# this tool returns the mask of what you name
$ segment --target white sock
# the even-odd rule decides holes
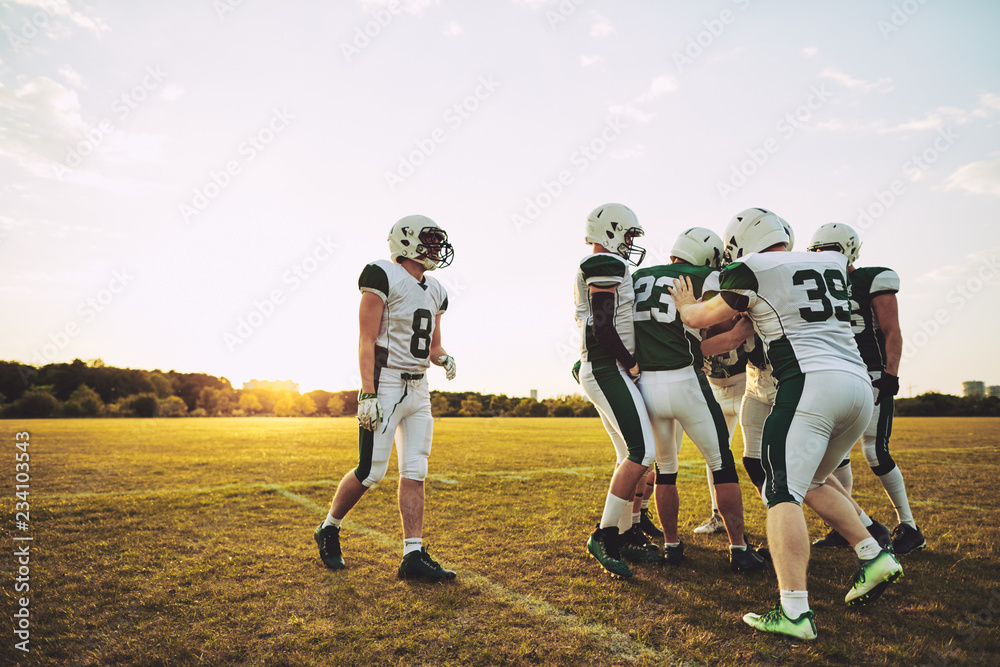
[[[893,470],[878,478],[895,508],[897,513],[898,521],[907,524],[913,528],[916,528],[912,515],[905,487],[904,477],[897,465]]]
[[[780,599],[785,615],[790,619],[795,620],[809,610],[808,595],[807,591],[780,590]]]
[[[665,547],[678,547],[680,544],[680,542],[676,542],[678,543],[665,543]]]
[[[608,493],[600,525],[601,528],[605,528],[618,525],[622,514],[625,510],[629,501],[623,498],[620,498],[610,493]]]
[[[730,546],[730,550],[733,551],[746,551],[748,546],[744,544],[740,546],[731,544]]]
[[[340,527],[342,519],[337,519],[333,517],[331,509],[323,523],[323,527],[331,526]]]
[[[842,484],[849,495],[852,493],[853,481],[853,474],[851,465],[849,462],[847,465],[838,468],[831,474]]]
[[[641,502],[641,511],[648,509],[650,502],[649,498],[644,498]]]
[[[632,501],[629,501],[621,514],[618,523],[619,533],[622,534],[628,531],[632,526]]]
[[[856,553],[861,560],[870,560],[876,557],[881,551],[881,547],[874,537],[869,537],[859,543],[855,548]]]
[[[420,551],[422,548],[422,538],[419,537],[415,538],[404,538],[403,543],[403,555],[405,556],[410,553],[416,551]]]
[[[873,525],[873,520],[862,510],[858,517],[861,522],[863,526],[867,528]]]
[[[641,517],[641,512],[633,512],[631,516],[632,518],[632,525],[637,525],[640,523]]]

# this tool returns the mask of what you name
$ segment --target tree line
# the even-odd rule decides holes
[[[50,364],[40,368],[16,362],[0,361],[0,418],[109,417],[166,417],[265,416],[285,417],[352,416],[357,412],[357,390],[333,392],[317,390],[302,394],[284,390],[260,389],[234,389],[228,379],[200,373],[180,373],[173,371],[125,369],[107,366],[99,359],[86,362],[77,359],[70,363]],[[569,395],[541,401],[498,394],[431,391],[431,409],[435,417],[505,416],[528,417],[596,417],[597,413],[592,404],[580,395]]]

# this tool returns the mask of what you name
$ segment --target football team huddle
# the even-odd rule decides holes
[[[685,432],[705,459],[714,513],[695,532],[728,534],[730,569],[743,574],[774,567],[781,599],[770,613],[746,613],[743,621],[757,629],[809,640],[817,636],[805,582],[810,545],[802,504],[810,506],[831,528],[816,547],[853,546],[860,563],[844,600],[850,605],[870,603],[903,574],[897,557],[927,545],[911,514],[902,473],[888,453],[902,344],[897,312],[898,276],[891,269],[854,267],[861,243],[851,227],[834,222],[818,228],[805,252],[795,252],[792,226],[771,211],[753,207],[733,216],[722,238],[708,228],[694,227],[680,234],[670,252],[670,264],[639,268],[646,252],[634,242],[644,232],[631,208],[614,202],[597,208],[586,218],[585,241],[593,250],[580,263],[575,285],[576,320],[580,328],[581,357],[572,372],[600,416],[614,446],[617,460],[600,521],[587,542],[588,551],[613,577],[630,578],[631,563],[676,564],[686,559],[678,527],[678,455]],[[426,372],[431,363],[443,367],[449,380],[455,377],[456,363],[441,345],[440,320],[449,303],[443,286],[426,272],[449,265],[455,253],[444,230],[426,216],[414,215],[398,220],[389,233],[390,259],[369,263],[361,273],[359,435],[359,462],[338,485],[326,518],[314,531],[321,559],[331,569],[345,568],[340,542],[341,522],[367,490],[385,476],[394,440],[399,468],[398,502],[404,536],[399,578],[441,581],[457,576],[433,560],[422,543],[425,480],[433,428]],[[898,525],[891,533],[853,500],[850,450],[859,439],[866,459],[897,511]],[[737,420],[742,430],[744,468],[767,510],[767,547],[745,540],[743,496],[731,445]],[[662,530],[649,517],[652,500]]]

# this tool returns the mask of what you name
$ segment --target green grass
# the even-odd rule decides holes
[[[584,551],[587,536],[600,516],[614,453],[597,419],[444,419],[437,422],[428,482],[425,542],[436,559],[460,572],[457,582],[439,585],[404,583],[394,577],[402,549],[392,464],[387,479],[370,491],[344,524],[345,572],[328,572],[318,559],[312,536],[340,477],[355,464],[357,431],[354,419],[70,420],[3,422],[3,458],[8,461],[0,506],[12,518],[14,431],[31,432],[31,654],[16,652],[11,634],[0,645],[0,664],[89,665],[447,665],[804,664],[1000,664],[998,568],[998,419],[896,419],[893,449],[930,548],[902,559],[906,576],[869,609],[847,609],[842,600],[857,561],[850,550],[813,550],[810,568],[810,596],[820,633],[816,643],[803,644],[754,633],[739,620],[746,611],[768,610],[778,598],[773,573],[743,578],[729,572],[725,538],[690,533],[710,512],[703,462],[689,441],[681,452],[681,523],[690,563],[675,569],[639,565],[630,582],[612,581]],[[876,519],[895,526],[893,508],[855,449],[855,497]],[[750,537],[763,538],[764,509],[749,489],[744,493]],[[3,613],[9,619],[15,602],[9,555],[2,587]],[[814,513],[805,512],[814,538],[825,531]],[[13,532],[11,520],[4,522],[4,544],[10,545]]]

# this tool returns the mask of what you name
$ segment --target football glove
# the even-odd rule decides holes
[[[439,357],[438,361],[444,369],[446,373],[446,380],[453,380],[456,376],[457,372],[456,367],[456,363],[453,357],[447,355]]]
[[[372,393],[359,393],[358,402],[358,417],[359,425],[366,430],[373,431],[377,428],[383,418],[382,409],[377,399],[377,395]]]
[[[886,373],[883,373],[881,377],[871,383],[878,390],[878,394],[875,400],[877,406],[883,399],[897,395],[899,391],[899,380],[897,376]]]
[[[580,384],[580,380],[579,376],[581,368],[582,362],[581,360],[577,360],[573,366],[571,373],[573,378],[577,384]]]

